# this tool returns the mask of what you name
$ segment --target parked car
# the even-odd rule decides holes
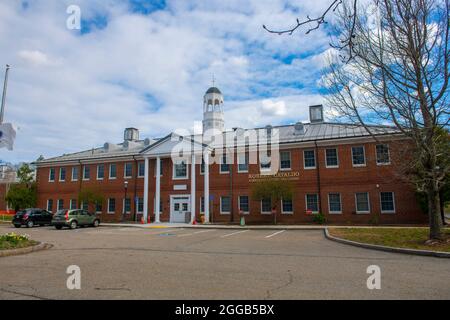
[[[43,226],[44,225],[51,225],[52,217],[53,217],[51,213],[42,209],[32,208],[29,209],[21,210],[16,213],[13,218],[12,223],[16,228],[20,228],[23,224],[24,225],[29,228],[39,225]]]
[[[98,227],[100,224],[100,219],[96,215],[89,212],[81,209],[69,210],[63,209],[65,210],[59,210],[53,217],[51,222],[54,227],[59,230],[63,228],[63,227],[67,227],[71,229],[75,229],[79,226],[89,226]]]

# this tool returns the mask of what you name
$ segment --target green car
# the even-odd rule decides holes
[[[63,228],[63,227],[67,227],[71,229],[75,229],[79,226],[90,226],[97,227],[100,225],[100,221],[98,217],[94,214],[92,214],[85,210],[80,209],[70,210],[63,209],[58,211],[53,217],[52,221],[52,225],[59,230]]]

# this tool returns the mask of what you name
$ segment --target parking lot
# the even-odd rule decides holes
[[[0,225],[0,235],[12,231],[30,235],[32,239],[53,244],[52,249],[24,255],[0,258],[0,299],[399,299],[404,298],[427,299],[450,299],[450,263],[448,259],[414,256],[368,250],[332,242],[324,238],[322,231],[290,230],[239,230],[172,228],[166,229],[150,229],[107,227],[57,231],[52,227],[15,229],[8,225]],[[69,265],[78,265],[81,270],[81,290],[69,290],[66,285],[67,277],[66,270]],[[368,276],[366,268],[374,264],[381,268],[381,290],[368,290],[366,283]]]

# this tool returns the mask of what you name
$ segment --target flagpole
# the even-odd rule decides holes
[[[5,105],[7,88],[8,76],[10,65],[6,65],[5,79],[4,82],[3,94],[2,99],[0,113],[0,124],[4,123],[3,122]]]

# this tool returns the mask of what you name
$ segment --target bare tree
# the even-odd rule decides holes
[[[336,31],[340,34],[333,46],[340,49],[336,55],[331,57],[329,66],[324,77],[324,82],[330,93],[326,97],[328,104],[349,121],[363,125],[368,132],[373,133],[370,124],[391,124],[408,138],[411,142],[409,170],[405,171],[409,180],[415,184],[418,189],[427,193],[430,230],[430,239],[442,239],[442,221],[439,208],[439,193],[450,170],[448,151],[449,104],[449,31],[450,25],[449,10],[449,0],[373,0],[362,10],[356,10],[365,14],[351,15],[355,8],[347,2],[342,3],[337,13]],[[353,46],[341,47],[350,34],[353,40]],[[342,60],[343,55],[352,59]]]
[[[267,32],[291,35],[303,26],[307,28],[307,34],[327,23],[326,19],[334,13],[333,25],[337,36],[330,45],[336,49],[324,76],[324,82],[329,91],[326,98],[330,107],[335,109],[345,120],[362,125],[376,140],[376,135],[370,124],[392,125],[411,140],[411,148],[405,150],[409,161],[402,171],[410,182],[414,183],[417,189],[427,194],[430,231],[430,239],[442,239],[442,221],[439,211],[439,192],[445,184],[445,177],[450,174],[450,164],[448,160],[448,133],[450,113],[448,101],[449,63],[449,0],[330,0],[330,4],[319,17],[312,18],[308,16],[303,20],[298,19],[293,27],[283,30],[274,30],[263,26]]]

